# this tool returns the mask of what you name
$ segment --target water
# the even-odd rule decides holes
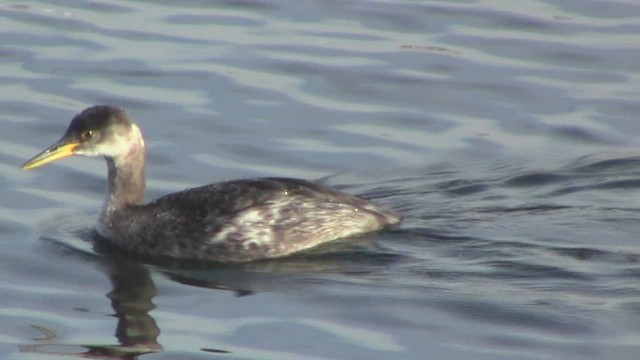
[[[104,356],[108,358],[191,359],[229,358],[267,359],[635,359],[640,349],[640,224],[640,161],[638,103],[640,84],[640,6],[632,1],[323,1],[133,2],[135,1],[5,1],[0,4],[0,236],[0,357],[8,359],[48,359]],[[92,223],[103,198],[105,167],[100,159],[71,159],[29,173],[18,170],[22,162],[58,139],[72,116],[86,106],[101,103],[125,106],[145,131],[149,152],[149,198],[191,186],[240,177],[281,175],[317,179],[396,208],[407,217],[401,229],[342,242],[315,254],[235,266],[155,262],[93,245]]]

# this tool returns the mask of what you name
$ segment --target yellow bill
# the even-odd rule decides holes
[[[74,155],[76,150],[80,144],[79,142],[65,143],[60,141],[35,156],[31,159],[26,162],[21,168],[23,170],[27,170],[39,167],[54,161]]]

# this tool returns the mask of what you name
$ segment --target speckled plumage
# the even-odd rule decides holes
[[[264,178],[225,182],[186,190],[163,197],[146,205],[125,207],[116,211],[105,220],[105,235],[118,245],[126,249],[145,254],[183,258],[210,259],[222,261],[244,261],[283,256],[335,239],[355,234],[377,230],[398,223],[398,217],[392,212],[367,201],[302,180],[279,178]]]
[[[185,190],[162,197],[148,204],[142,204],[144,189],[144,143],[140,131],[123,110],[109,106],[96,106],[85,110],[74,118],[61,141],[43,153],[67,143],[78,143],[74,153],[90,156],[104,155],[108,166],[108,190],[98,229],[106,238],[123,249],[146,255],[190,259],[201,259],[221,261],[244,261],[285,256],[339,238],[382,229],[398,224],[401,218],[396,212],[363,199],[309,181],[285,178],[264,178],[228,181]],[[40,154],[25,164],[26,168],[36,167],[27,165],[43,156]]]

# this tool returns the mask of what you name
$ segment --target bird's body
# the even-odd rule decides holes
[[[303,180],[280,178],[261,178],[217,183],[170,194],[145,205],[125,207],[102,214],[100,232],[120,247],[140,253],[181,258],[215,259],[221,261],[244,261],[283,256],[341,237],[381,229],[383,223],[394,221],[380,214],[381,209],[366,201]]]
[[[107,195],[97,229],[102,235],[121,248],[141,254],[175,258],[223,261],[247,261],[285,256],[335,239],[394,226],[400,222],[400,217],[396,212],[363,199],[309,181],[285,178],[263,178],[228,181],[185,190],[167,195],[147,204],[143,204],[145,184],[144,166],[145,160],[144,140],[139,129],[123,110],[109,106],[96,106],[87,109],[75,117],[61,140],[26,163],[22,169],[30,169],[70,155],[104,156],[108,166],[108,184]]]

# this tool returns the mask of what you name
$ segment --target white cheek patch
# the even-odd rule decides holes
[[[99,143],[95,145],[92,149],[78,149],[77,154],[88,156],[105,156],[113,158],[126,154],[134,147],[144,147],[144,141],[141,132],[137,125],[132,124],[129,132],[123,133],[113,133],[108,135],[108,138],[104,139]]]
[[[129,151],[132,145],[130,141],[128,136],[124,136],[118,134],[111,136],[107,142],[102,142],[96,146],[96,151],[101,154],[105,156],[114,158],[120,155],[125,154]]]

